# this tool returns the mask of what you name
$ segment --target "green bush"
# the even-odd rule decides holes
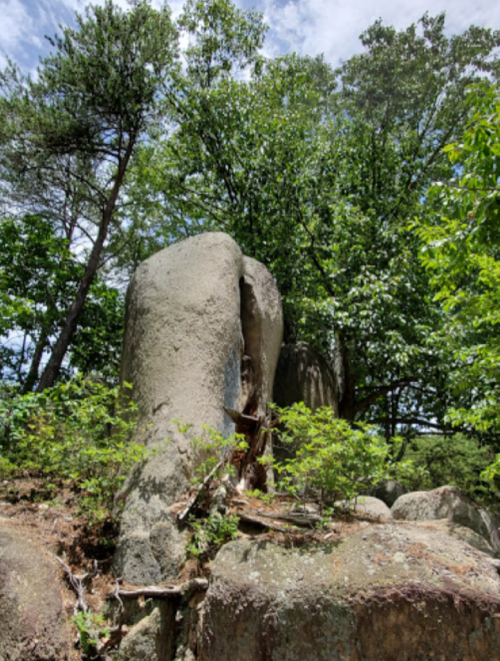
[[[79,496],[81,509],[95,522],[107,516],[112,508],[114,496],[133,465],[144,459],[147,452],[143,446],[129,442],[128,438],[136,426],[136,406],[132,403],[122,404],[118,388],[110,388],[97,380],[89,379],[80,375],[41,393],[16,394],[5,388],[0,395],[0,476],[5,477],[23,474],[51,479],[60,479],[72,485]]]
[[[204,555],[216,550],[226,543],[232,540],[236,536],[238,529],[239,517],[235,515],[224,516],[216,514],[200,520],[190,519],[189,524],[193,531],[192,537],[186,548],[188,554],[197,557]]]
[[[322,506],[325,502],[331,503],[340,498],[350,499],[356,496],[366,487],[389,477],[388,456],[388,446],[375,432],[375,428],[359,423],[353,429],[346,420],[335,418],[332,408],[323,407],[311,412],[302,402],[287,409],[277,409],[280,421],[280,428],[276,431],[282,443],[291,445],[297,448],[295,456],[282,462],[273,464],[279,476],[278,484],[294,495],[304,497],[316,498]]]
[[[102,658],[96,654],[101,639],[109,636],[111,628],[103,616],[101,615],[80,611],[71,619],[78,632],[78,640],[82,651],[86,658],[92,654],[92,658]]]
[[[487,476],[481,474],[494,461],[494,454],[491,448],[481,444],[479,440],[461,433],[457,433],[452,436],[445,437],[435,436],[423,436],[415,438],[411,443],[405,455],[418,467],[424,469],[419,473],[415,472],[408,486],[413,490],[426,490],[445,485],[451,485],[459,487],[471,497],[477,500],[488,499],[492,492],[490,485],[486,482]]]
[[[196,452],[198,465],[196,471],[195,482],[200,482],[220,463],[219,470],[214,474],[214,478],[218,478],[224,474],[229,474],[233,471],[233,467],[230,463],[234,451],[246,451],[248,448],[248,444],[243,434],[234,433],[226,437],[216,430],[207,425],[203,425],[203,435],[193,438],[192,442]],[[183,425],[178,421],[176,421],[180,431],[186,433],[191,425]]]

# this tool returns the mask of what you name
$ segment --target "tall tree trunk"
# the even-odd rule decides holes
[[[22,390],[23,394],[30,392],[34,387],[38,379],[39,369],[44,350],[48,342],[48,335],[44,327],[42,328],[35,349],[28,374],[23,384]]]
[[[92,249],[84,274],[81,280],[74,300],[69,310],[58,338],[54,346],[37,388],[37,392],[41,392],[46,389],[53,386],[60,372],[63,361],[75,331],[92,283],[99,267],[100,259],[118,196],[135,141],[131,138],[124,155],[120,161],[116,178],[111,192],[104,207],[97,237]]]
[[[356,413],[355,383],[350,368],[349,352],[346,338],[342,333],[338,333],[335,351],[334,368],[337,384],[339,417],[350,422],[354,420]]]

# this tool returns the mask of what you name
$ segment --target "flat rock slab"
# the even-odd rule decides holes
[[[413,661],[458,659],[465,661],[500,658],[500,577],[488,557],[465,543],[439,531],[399,523],[371,524],[344,541],[326,545],[287,549],[265,541],[242,540],[225,545],[213,563],[212,583],[207,594],[198,648],[199,661],[234,659],[242,661]]]
[[[15,527],[7,519],[0,519],[0,661],[65,661],[69,654],[69,637],[59,584],[58,571],[55,560],[47,555],[40,545],[23,529]]]

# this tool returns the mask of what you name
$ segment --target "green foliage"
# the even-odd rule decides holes
[[[450,437],[424,436],[416,438],[410,443],[405,455],[421,471],[408,476],[407,485],[411,490],[429,490],[445,485],[451,485],[459,487],[475,500],[482,500],[487,499],[493,494],[486,483],[485,471],[494,458],[494,454],[490,447],[481,443],[478,439],[461,433],[457,433]]]
[[[363,486],[373,485],[388,476],[387,462],[388,446],[374,433],[375,429],[362,424],[351,427],[347,421],[335,417],[331,408],[323,407],[311,412],[302,402],[279,411],[280,425],[283,431],[279,432],[281,442],[293,444],[298,448],[295,457],[276,464],[275,468],[280,476],[279,484],[294,495],[301,495],[317,498],[321,504],[325,502],[332,503],[339,498],[350,499],[358,495]]]
[[[0,473],[5,477],[20,473],[65,481],[77,491],[81,509],[93,524],[111,514],[114,497],[128,473],[136,463],[144,460],[148,451],[142,446],[129,442],[128,437],[135,427],[135,407],[133,403],[121,404],[119,388],[109,388],[97,380],[78,376],[45,392],[18,395],[4,388],[0,402]]]
[[[460,141],[447,146],[446,151],[455,170],[455,176],[451,181],[437,183],[432,192],[437,213],[424,215],[420,231],[425,244],[421,259],[432,275],[432,281],[437,291],[436,297],[447,314],[448,322],[443,334],[456,356],[457,364],[451,375],[452,386],[457,396],[455,402],[448,408],[448,419],[452,424],[496,435],[500,432],[500,400],[498,393],[500,382],[500,344],[498,330],[500,319],[500,186],[500,97],[498,87],[485,82],[470,91],[468,101],[472,110],[472,116]]]
[[[49,347],[50,340],[63,322],[68,307],[75,294],[85,268],[71,251],[68,239],[58,234],[56,223],[40,216],[28,215],[18,219],[10,217],[0,219],[0,243],[3,247],[0,257],[0,376],[6,381],[19,384],[23,392],[31,391],[38,381],[40,364]],[[70,346],[69,368],[76,368],[84,372],[97,372],[106,377],[116,377],[121,346],[123,322],[123,295],[97,277],[89,291],[87,303]]]
[[[186,548],[188,554],[196,557],[205,556],[217,550],[224,544],[234,539],[237,533],[239,520],[238,515],[233,515],[223,516],[219,514],[215,514],[200,520],[191,518],[188,523],[193,531],[192,537]]]
[[[72,624],[77,628],[80,646],[84,655],[88,655],[96,650],[96,648],[99,644],[101,639],[109,636],[111,629],[109,625],[103,616],[93,613],[80,611],[78,614],[72,617]]]
[[[214,478],[230,472],[232,467],[228,464],[234,451],[244,451],[248,449],[248,445],[243,434],[234,433],[226,437],[221,433],[206,425],[203,425],[204,434],[199,437],[195,437],[192,441],[198,457],[197,477],[197,481],[201,481],[205,477],[219,464],[221,465],[214,475]],[[183,426],[178,424],[179,428],[185,432],[189,429],[189,426]]]
[[[57,301],[59,322],[41,334],[48,357],[38,385],[39,390],[54,385],[73,337],[84,320],[82,316],[99,269],[126,245],[126,234],[130,223],[124,220],[120,203],[126,176],[138,146],[162,119],[159,111],[160,101],[170,85],[177,60],[177,33],[167,6],[154,10],[147,1],[137,0],[125,11],[108,0],[102,5],[88,5],[83,16],[76,14],[76,27],[64,27],[61,34],[50,39],[54,51],[40,62],[36,78],[24,77],[12,63],[0,75],[0,186],[7,205],[14,210],[18,204],[36,216],[50,219],[55,227],[54,235],[65,241],[65,257],[70,250],[75,264],[81,260],[75,285],[65,301]],[[64,277],[65,259],[55,270],[60,284]],[[85,351],[88,362],[99,359],[99,352]],[[106,322],[112,322],[114,301],[109,300],[110,314]],[[89,322],[95,311],[88,309],[85,325]],[[80,331],[79,343],[83,343],[89,336]],[[102,350],[101,337],[96,333],[96,346]],[[85,364],[80,351],[78,364]]]
[[[137,176],[144,196],[166,210],[173,223],[164,225],[164,236],[173,237],[216,228],[230,233],[247,254],[268,265],[282,292],[288,341],[306,340],[318,346],[336,368],[341,418],[384,424],[388,439],[404,426],[418,427],[430,423],[442,426],[450,391],[447,376],[453,358],[431,334],[444,323],[439,305],[429,296],[429,275],[419,261],[419,239],[408,221],[419,209],[430,182],[451,177],[454,170],[440,149],[463,129],[468,111],[464,91],[471,81],[498,68],[494,50],[500,41],[498,33],[474,27],[449,39],[442,14],[434,18],[425,15],[419,23],[399,31],[378,21],[361,36],[364,50],[335,72],[320,58],[287,56],[268,61],[252,76],[243,80],[221,75],[217,64],[209,86],[192,82],[184,103],[178,106],[179,129],[143,153]]]

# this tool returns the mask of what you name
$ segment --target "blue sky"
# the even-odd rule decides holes
[[[433,14],[446,10],[448,33],[462,32],[471,24],[500,29],[500,0],[393,0],[257,0],[237,0],[236,4],[245,8],[254,7],[263,13],[270,28],[265,51],[270,55],[294,51],[303,54],[315,55],[321,53],[334,65],[360,51],[359,34],[379,17],[387,24],[403,28],[416,21],[427,11]],[[12,58],[26,71],[34,70],[39,56],[47,53],[48,45],[43,35],[56,33],[58,24],[70,22],[75,10],[82,11],[85,4],[84,0],[0,0],[0,66],[5,65],[7,55]],[[175,13],[182,6],[182,0],[174,0],[170,3]],[[119,4],[126,6],[126,0],[118,0]]]

